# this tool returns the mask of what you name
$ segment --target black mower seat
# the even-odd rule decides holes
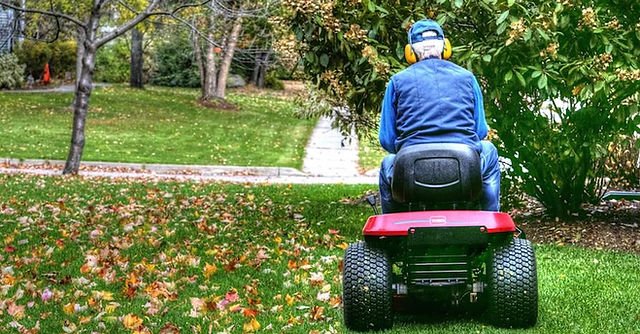
[[[392,195],[395,201],[402,203],[421,203],[429,205],[441,203],[469,203],[478,201],[482,188],[480,154],[469,145],[453,143],[438,143],[436,144],[428,144],[414,145],[401,149],[396,156],[392,181]]]

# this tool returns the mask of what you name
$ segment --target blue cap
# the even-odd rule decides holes
[[[428,19],[424,19],[414,23],[408,33],[409,44],[417,43],[425,40],[432,39],[437,39],[444,40],[444,34],[442,29],[440,25],[436,22],[432,20]]]

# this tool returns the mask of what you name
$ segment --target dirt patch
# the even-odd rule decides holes
[[[305,94],[307,89],[305,83],[302,81],[283,81],[282,82],[284,86],[284,90],[277,90],[265,88],[263,89],[258,88],[255,86],[250,84],[240,88],[233,88],[234,91],[246,93],[251,94],[257,96],[270,96],[287,99],[294,99],[299,97]]]
[[[237,111],[238,107],[234,104],[222,99],[215,99],[211,100],[200,100],[199,103],[202,106],[212,109],[228,111]]]
[[[616,200],[605,202],[600,205],[587,208],[585,217],[575,217],[570,220],[563,220],[547,217],[541,214],[514,214],[514,221],[524,230],[528,238],[535,243],[544,244],[573,245],[600,250],[605,249],[631,252],[640,254],[640,201]]]

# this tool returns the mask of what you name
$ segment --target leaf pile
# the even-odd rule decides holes
[[[3,251],[0,255],[0,332],[41,333],[113,333],[249,333],[253,332],[336,333],[341,328],[340,265],[343,250],[348,242],[343,235],[356,236],[369,211],[364,207],[350,206],[334,201],[344,196],[361,194],[363,187],[332,189],[316,185],[294,193],[288,186],[255,186],[178,183],[133,182],[121,180],[4,176],[0,178],[0,228]],[[325,217],[325,222],[311,217]]]

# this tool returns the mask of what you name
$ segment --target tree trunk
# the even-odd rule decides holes
[[[239,16],[234,20],[230,35],[225,46],[223,59],[221,63],[220,68],[218,75],[217,86],[215,97],[221,99],[225,99],[226,91],[226,83],[229,72],[234,54],[235,49],[240,33],[242,26],[242,17]]]
[[[263,52],[260,52],[256,54],[255,63],[252,75],[251,82],[253,85],[258,86],[258,83],[260,72],[262,61]]]
[[[75,81],[76,91],[80,80],[83,65],[83,61],[85,49],[84,43],[85,41],[85,30],[79,27],[77,29],[76,44],[77,42],[76,55],[76,70]],[[71,106],[72,108],[75,104],[75,96]]]
[[[89,102],[93,87],[92,79],[95,66],[96,47],[86,40],[84,48],[84,55],[82,61],[82,66],[76,90],[74,106],[74,116],[71,143],[68,157],[62,174],[77,174],[79,170],[85,142],[85,124],[88,111]]]
[[[143,54],[143,33],[139,29],[135,28],[132,31],[131,61],[130,66],[130,86],[134,88],[143,88],[143,67],[144,63]]]
[[[262,59],[257,85],[260,89],[265,87],[265,81],[268,68],[269,60],[271,53],[270,49],[266,54],[262,54],[265,56]]]
[[[192,38],[194,54],[196,64],[197,64],[200,76],[200,80],[201,96],[204,96],[205,83],[206,75],[205,70],[205,66],[202,55],[201,43],[200,42],[200,37],[195,29],[193,29],[192,34]]]
[[[206,54],[204,70],[204,75],[205,79],[203,83],[204,85],[202,91],[201,101],[208,101],[212,99],[215,95],[216,89],[216,67],[215,46],[211,42],[207,42]],[[213,39],[213,35],[210,33],[208,37],[210,41]]]

